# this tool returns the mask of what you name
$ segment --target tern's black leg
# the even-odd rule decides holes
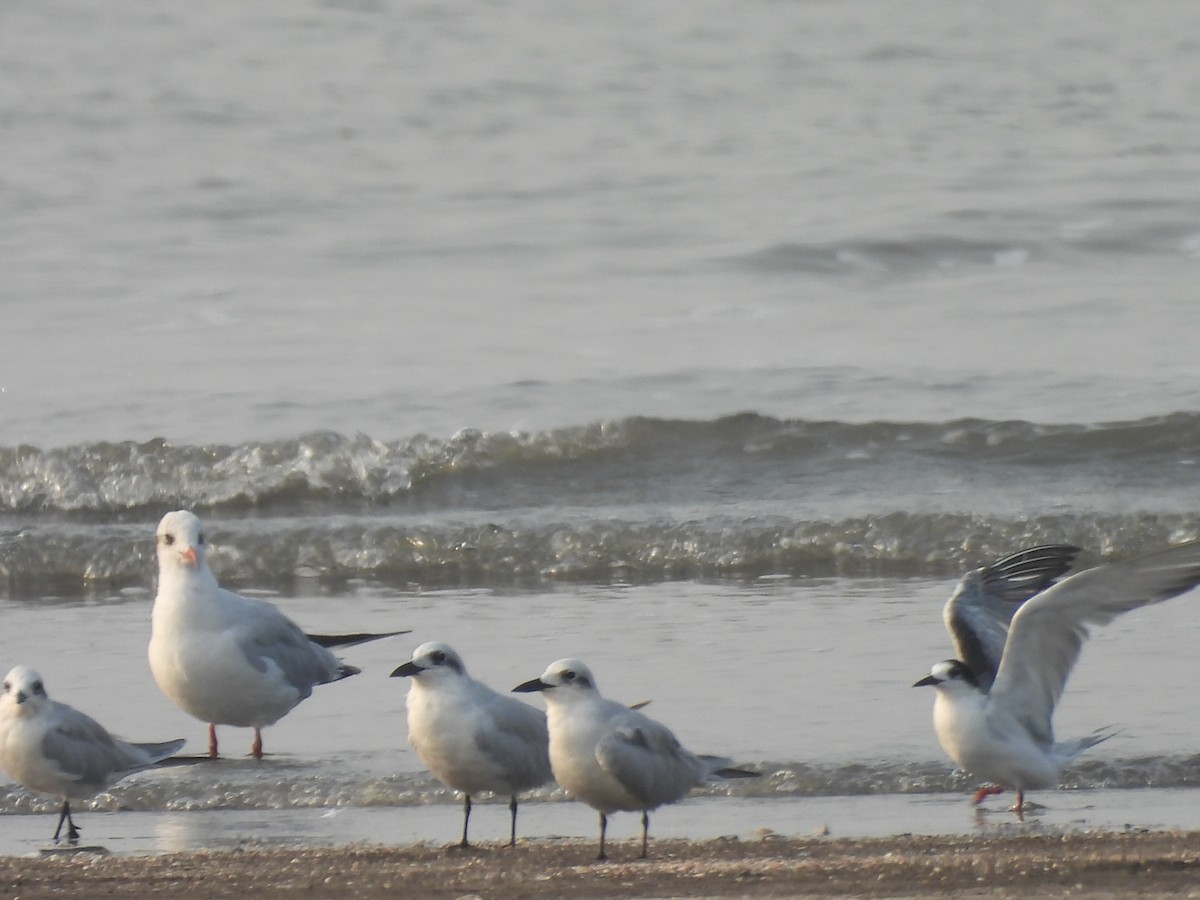
[[[644,859],[648,857],[648,831],[649,819],[647,811],[643,811],[642,822],[642,841],[641,858]]]
[[[510,846],[515,847],[516,841],[516,828],[518,804],[515,793],[511,798],[509,807],[511,814]]]
[[[464,819],[462,836],[460,844],[460,848],[467,848],[470,846],[468,840],[468,826],[471,809],[471,800],[469,794],[464,794]]]
[[[53,842],[58,843],[63,825],[65,821],[67,825],[67,836],[68,842],[72,844],[77,843],[80,835],[78,830],[74,823],[70,813],[69,802],[64,800],[57,826],[53,836]]]
[[[601,811],[600,816],[599,854],[597,860],[606,860],[607,856],[605,850],[605,840],[607,824],[607,816]]]

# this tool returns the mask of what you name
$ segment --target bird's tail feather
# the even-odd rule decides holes
[[[1088,735],[1057,743],[1055,749],[1064,759],[1069,760],[1086,750],[1100,743],[1109,739],[1119,733],[1120,729],[1109,726],[1105,726]]]

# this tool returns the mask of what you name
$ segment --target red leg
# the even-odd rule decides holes
[[[263,758],[263,753],[261,731],[257,728],[255,728],[255,734],[251,750],[253,758],[260,760]]]
[[[218,742],[216,734],[215,725],[210,723],[209,726],[209,758],[214,759],[219,758],[218,747]]]
[[[1024,811],[1024,793],[1022,790],[1018,790],[1016,803],[1013,810],[1019,815],[1023,815]]]
[[[1001,794],[1003,791],[1003,787],[996,785],[988,785],[980,788],[976,793],[972,801],[973,805],[979,805],[988,796]]]

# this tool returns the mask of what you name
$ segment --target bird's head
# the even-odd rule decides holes
[[[913,687],[931,686],[939,688],[952,690],[958,687],[968,687],[974,690],[978,690],[978,685],[974,674],[965,664],[958,660],[946,660],[937,663],[933,666],[929,675],[917,681]]]
[[[34,715],[48,699],[41,676],[34,670],[26,666],[15,666],[4,679],[0,694],[0,706],[7,715],[18,716]]]
[[[551,664],[540,677],[523,683],[514,688],[513,692],[544,692],[547,698],[564,699],[596,691],[595,682],[591,672],[585,664],[575,659],[561,659]]]
[[[439,642],[426,642],[416,648],[410,661],[399,666],[391,673],[391,677],[401,677],[406,676],[415,677],[422,681],[466,675],[465,665],[457,652],[446,644]]]
[[[198,569],[204,565],[206,549],[204,530],[198,517],[189,511],[180,510],[168,513],[161,519],[156,532],[156,545],[160,571],[168,571],[178,568]]]

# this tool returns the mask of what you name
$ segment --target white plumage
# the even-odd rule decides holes
[[[940,662],[914,686],[935,686],[934,725],[941,746],[959,767],[998,786],[980,789],[974,803],[1006,786],[1018,790],[1016,811],[1024,811],[1024,791],[1058,786],[1062,769],[1080,752],[1111,736],[1103,731],[1062,742],[1054,740],[1052,715],[1091,626],[1103,626],[1122,613],[1177,596],[1200,584],[1200,541],[1193,541],[1148,555],[1079,572],[1054,583],[1070,566],[1077,548],[1062,546],[1033,548],[965,576],[945,609],[945,617],[962,659]]]
[[[221,589],[207,563],[205,535],[200,520],[188,510],[166,513],[157,528],[158,588],[152,614],[152,629],[148,652],[151,670],[161,690],[184,711],[209,724],[209,756],[217,757],[216,724],[254,728],[253,757],[262,758],[261,729],[278,721],[311,694],[313,687],[357,674],[359,670],[342,662],[327,647],[315,642],[272,604]],[[341,643],[347,645],[389,635],[352,635]],[[337,638],[321,638],[325,645],[338,646]]]
[[[53,838],[57,843],[65,820],[69,842],[75,843],[79,835],[70,813],[69,800],[90,798],[126,776],[151,766],[177,752],[185,744],[182,739],[159,743],[129,743],[112,736],[96,721],[68,705],[49,699],[40,674],[26,666],[16,666],[5,677],[0,695],[0,765],[11,778],[31,790],[63,798],[63,804]]]
[[[516,845],[517,794],[551,781],[546,715],[539,709],[497,692],[469,676],[460,655],[445,643],[427,642],[416,648],[410,661],[397,668],[391,675],[413,678],[407,698],[407,719],[410,741],[427,767],[442,783],[464,794],[464,814],[461,846],[467,847],[472,795],[488,792],[509,796],[511,817],[510,844]]]
[[[632,708],[603,697],[597,690],[591,671],[579,660],[565,659],[552,663],[540,677],[517,686],[515,692],[541,691],[546,702],[550,741],[550,760],[555,779],[570,795],[590,805],[600,813],[600,859],[606,859],[605,840],[608,814],[618,811],[642,811],[642,858],[647,855],[649,811],[679,800],[700,783],[715,778],[748,776],[754,773],[729,768],[729,759],[696,755],[685,749],[667,727]]]

